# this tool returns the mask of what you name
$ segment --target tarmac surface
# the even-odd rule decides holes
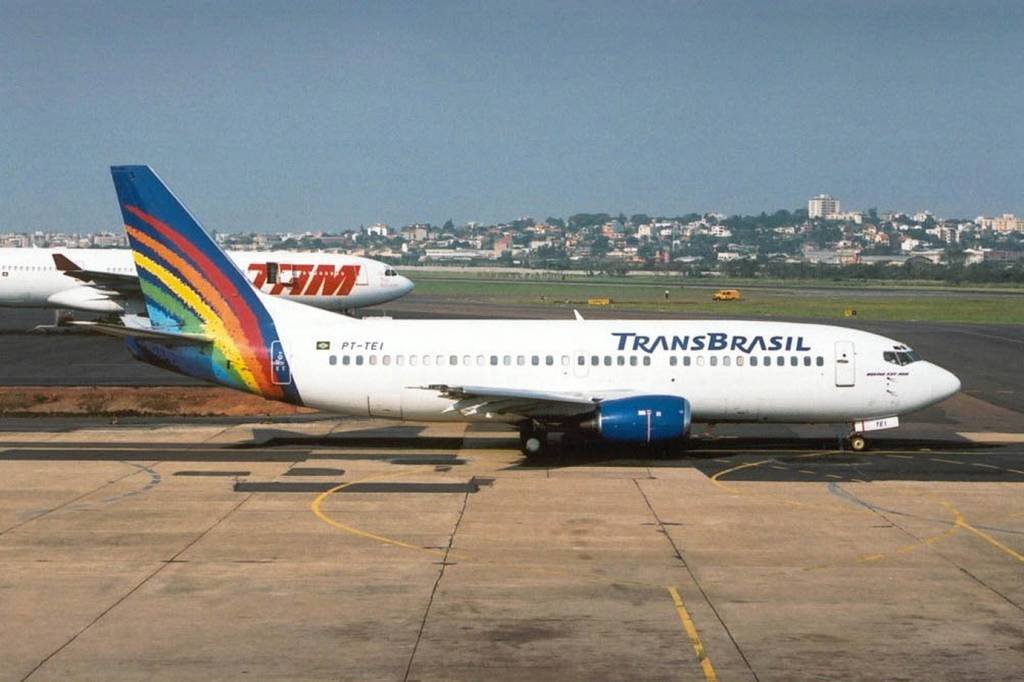
[[[698,430],[683,450],[667,457],[636,448],[588,446],[537,462],[522,459],[515,433],[498,425],[429,425],[303,415],[264,422],[225,418],[187,420],[0,418],[0,680],[95,679],[574,679],[792,680],[797,679],[1020,679],[1024,652],[1024,328],[1013,326],[858,322],[854,325],[904,340],[963,379],[965,392],[903,420],[902,428],[870,435],[868,452],[850,453],[834,427],[740,425]],[[132,361],[117,340],[75,334],[37,336],[22,331],[50,315],[2,312],[0,385],[170,384],[190,382]],[[569,317],[571,308],[461,306],[459,317]],[[452,302],[440,300],[390,306],[395,316],[453,316]]]
[[[431,425],[303,416],[263,423],[231,419],[124,421],[114,426],[90,419],[4,419],[0,427],[0,680],[113,679],[202,679],[567,680],[1019,679],[1024,660],[1024,433],[1019,413],[961,394],[871,439],[872,451],[845,452],[830,428],[777,426],[733,427],[695,436],[682,453],[657,457],[639,449],[587,448],[536,463],[522,459],[515,433],[496,425]]]

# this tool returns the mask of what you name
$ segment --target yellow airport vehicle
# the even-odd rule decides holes
[[[586,302],[590,305],[610,305],[613,301],[609,298],[591,298]]]
[[[715,292],[712,296],[712,301],[736,301],[741,300],[741,294],[739,290],[733,289],[724,289]]]

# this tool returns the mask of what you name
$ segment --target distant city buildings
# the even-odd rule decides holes
[[[1024,220],[1018,218],[1013,214],[1003,214],[1002,216],[995,218],[977,217],[975,222],[982,230],[989,230],[1004,234],[1015,232],[1024,232]]]
[[[841,206],[840,201],[827,194],[820,194],[808,200],[807,206],[809,219],[823,219],[831,215],[841,213]]]
[[[1024,221],[1012,214],[972,219],[945,219],[927,211],[908,212],[843,211],[838,200],[824,193],[808,201],[808,212],[783,210],[747,216],[712,213],[662,216],[586,213],[537,221],[529,216],[494,224],[445,222],[443,226],[415,222],[397,229],[378,222],[355,231],[314,231],[266,233],[217,233],[216,240],[226,248],[257,251],[314,250],[347,253],[409,264],[449,263],[616,272],[647,269],[667,269],[703,273],[743,273],[745,277],[775,266],[798,264],[821,266],[894,266],[932,263],[1018,269],[1024,264]],[[58,232],[0,233],[0,247],[126,248],[124,232],[114,230],[93,234],[67,234]]]

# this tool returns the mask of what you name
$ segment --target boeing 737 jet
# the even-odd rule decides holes
[[[116,315],[144,313],[145,305],[131,250],[124,249],[66,249],[0,248],[0,307],[35,307]],[[412,290],[414,284],[386,264],[375,260],[342,254],[303,252],[235,252],[227,253],[232,261],[260,291],[333,311],[349,310],[384,303],[400,297]]]
[[[864,448],[863,432],[897,426],[899,416],[941,401],[960,390],[959,379],[894,339],[836,326],[755,321],[696,320],[692,321],[551,321],[359,320],[302,306],[258,290],[147,166],[112,167],[113,179],[151,324],[143,329],[97,324],[95,330],[126,337],[131,353],[145,362],[271,399],[342,414],[423,421],[504,422],[518,426],[525,453],[543,452],[551,432],[582,434],[620,443],[671,443],[684,440],[694,422],[782,422],[847,424],[853,449]]]

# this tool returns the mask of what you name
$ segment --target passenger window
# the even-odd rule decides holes
[[[650,366],[651,364],[651,357],[649,356],[644,356],[643,359],[643,365],[646,366]]]
[[[589,363],[593,366],[597,366],[599,363],[599,356],[595,355],[594,355],[592,356],[591,357],[591,363]]]
[[[493,367],[494,366],[498,365],[498,356],[494,355],[493,355],[491,356],[490,357],[490,363]]]
[[[816,365],[820,367],[824,365],[824,358],[821,356],[817,356],[816,359]]]
[[[409,365],[412,366],[416,366],[418,363],[418,356],[411,354],[409,357]]]
[[[342,364],[345,365],[349,365],[351,360],[350,356],[345,354],[342,358]]]
[[[329,364],[333,366],[337,364],[337,358],[334,354],[329,357]]]
[[[531,365],[536,366],[540,365],[540,360],[539,356],[535,355],[531,356]]]
[[[683,359],[683,365],[688,367],[691,366],[691,357],[689,356],[684,356]]]
[[[470,366],[472,363],[472,356],[468,355],[464,355],[463,358],[463,365]]]
[[[476,358],[476,364],[479,366],[483,366],[485,363],[485,357],[482,355],[478,355]]]
[[[396,365],[401,366],[403,366],[405,362],[405,356],[400,354],[396,356],[395,361],[396,359]]]
[[[776,365],[780,367],[784,366],[785,364],[785,359],[782,355],[776,357]]]
[[[812,361],[810,356],[804,356],[803,361],[803,365],[808,367],[811,366]]]
[[[377,363],[377,356],[376,355],[372,355],[368,356],[369,365],[376,365]]]
[[[545,364],[548,366],[554,365],[554,356],[548,355],[545,358]]]
[[[723,356],[722,361],[723,366],[730,366],[731,364],[731,356]]]
[[[798,360],[797,356],[791,356],[790,361],[790,365],[796,367],[794,366],[798,366]]]
[[[503,356],[503,364],[506,366],[510,366],[512,361],[512,357],[510,355],[507,355]]]
[[[581,366],[585,365],[585,357],[581,355],[580,355],[578,356],[577,357],[577,365]]]
[[[758,366],[758,357],[756,356],[751,356],[750,359],[750,366],[755,367],[753,366]]]
[[[444,356],[442,355],[437,355],[435,359],[435,364],[439,366],[443,366],[444,364]]]
[[[670,366],[676,366],[678,361],[677,357],[675,356],[670,356],[669,362]]]
[[[391,356],[389,355],[386,355],[382,356],[382,364],[386,366],[390,366],[391,364]]]
[[[432,357],[428,355],[423,355],[422,360],[423,366],[430,366],[432,363]]]
[[[525,356],[522,355],[518,355],[516,359],[516,365],[521,366],[525,365]]]
[[[638,360],[637,356],[630,356],[629,361],[630,366],[637,366],[638,364]]]
[[[769,367],[771,366],[771,357],[767,355],[763,357],[763,361],[764,366]]]
[[[612,364],[612,357],[607,355],[605,356],[604,357],[604,365],[607,366],[611,366]]]
[[[709,361],[710,366],[717,366],[718,362],[718,357],[713,355],[714,356],[710,356]]]
[[[458,356],[456,355],[450,355],[449,360],[449,364],[453,366],[459,365],[458,364]]]
[[[358,365],[363,365],[364,361],[364,359],[362,355],[356,355],[355,358],[355,364]]]
[[[739,366],[744,366],[745,362],[745,358],[742,356],[737,356],[736,361],[736,365]]]
[[[704,356],[698,356],[696,360],[697,366],[701,366],[700,367],[704,366],[705,362],[705,360]]]
[[[570,360],[569,356],[565,355],[564,355],[562,356],[561,357],[561,365],[563,366],[567,366],[570,364]]]

